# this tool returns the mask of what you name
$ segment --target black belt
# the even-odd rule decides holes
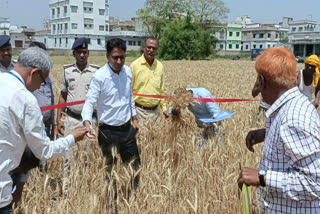
[[[122,125],[118,126],[114,126],[108,125],[103,123],[99,124],[99,128],[100,130],[107,129],[114,131],[121,131],[128,130],[130,128],[131,124],[130,119],[129,121]]]
[[[156,110],[158,106],[158,105],[151,107],[146,107],[139,104],[135,102],[135,106],[146,110]]]
[[[67,107],[65,111],[67,115],[76,119],[82,121],[82,117],[81,114],[78,114],[73,112],[68,108]],[[96,112],[93,112],[93,113],[92,117],[97,118],[97,116]]]

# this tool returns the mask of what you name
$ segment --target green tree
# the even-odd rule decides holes
[[[223,21],[227,18],[227,14],[229,13],[229,9],[225,6],[223,1],[221,0],[189,0],[190,10],[192,14],[194,20],[200,23],[200,25],[204,27],[206,25],[214,23],[219,23]]]
[[[144,8],[140,9],[137,11],[137,15],[142,18],[144,26],[146,27],[149,34],[154,37],[158,39],[160,38],[161,29],[168,23],[174,19],[176,17],[182,14],[185,14],[188,9],[188,4],[187,0],[147,0]]]
[[[177,18],[166,25],[162,32],[162,35],[160,41],[160,47],[159,54],[160,58],[167,60],[182,59],[189,59],[193,60],[204,59],[213,53],[213,46],[217,39],[210,36],[210,32],[202,28],[198,23],[192,22],[190,14],[189,13],[185,19]]]

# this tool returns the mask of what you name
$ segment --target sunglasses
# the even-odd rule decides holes
[[[125,59],[125,56],[111,56],[112,59],[116,61],[119,59],[121,60],[121,61]]]
[[[45,78],[42,76],[42,72],[39,70],[38,72],[42,80],[41,86],[47,85],[46,84]]]

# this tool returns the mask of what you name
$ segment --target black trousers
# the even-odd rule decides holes
[[[10,204],[5,207],[0,208],[0,214],[12,214],[13,213],[12,209],[12,205]]]
[[[117,148],[117,152],[120,153],[121,159],[126,165],[132,161],[132,167],[134,170],[138,170],[140,166],[140,158],[138,149],[135,136],[136,132],[135,128],[128,121],[127,125],[121,126],[123,127],[109,126],[104,124],[99,126],[98,141],[103,154],[106,159],[107,168],[108,172],[111,172],[112,166],[116,164],[117,161],[115,157],[112,156],[112,148],[115,147]]]

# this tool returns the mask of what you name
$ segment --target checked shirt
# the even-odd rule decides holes
[[[261,187],[257,189],[258,201],[258,205],[260,213],[320,213],[320,121],[318,113],[307,97],[300,93],[298,88],[294,87],[279,97],[266,113],[266,134],[262,157],[259,164],[259,170],[266,170],[266,187]]]

